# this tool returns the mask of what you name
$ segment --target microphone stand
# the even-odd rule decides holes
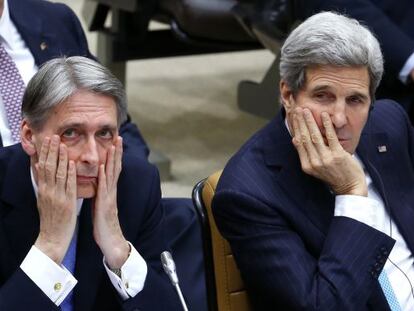
[[[161,253],[161,261],[165,272],[168,276],[177,293],[184,311],[188,311],[188,309],[181,290],[179,284],[178,276],[177,276],[175,263],[170,252],[166,251],[165,251]]]

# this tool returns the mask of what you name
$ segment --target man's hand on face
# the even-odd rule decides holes
[[[59,136],[55,135],[51,139],[47,136],[43,141],[40,152],[38,156],[38,161],[35,166],[37,176],[38,196],[37,204],[40,218],[40,233],[34,245],[59,265],[64,257],[71,241],[76,225],[77,214],[76,205],[77,194],[76,193],[76,169],[74,161],[68,161],[68,155],[67,148],[60,140]]]
[[[110,268],[114,269],[119,268],[124,264],[128,257],[130,248],[128,243],[123,236],[118,217],[117,200],[117,184],[122,166],[122,138],[118,137],[114,145],[108,151],[106,164],[101,164],[99,168],[98,183],[97,193],[95,198],[93,210],[94,238],[105,257],[106,261]]]
[[[292,141],[298,152],[302,168],[304,172],[317,178],[328,184],[337,195],[356,195],[367,196],[367,187],[363,170],[356,160],[350,154],[344,150],[339,141],[328,112],[321,112],[321,118],[325,132],[326,142],[323,137],[310,110],[309,109],[295,108],[293,119],[293,124],[294,136]]]

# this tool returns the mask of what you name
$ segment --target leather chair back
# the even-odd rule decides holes
[[[218,230],[212,213],[211,204],[216,188],[217,183],[222,171],[218,171],[196,185],[193,191],[193,199],[202,223],[202,227],[205,259],[206,263],[206,279],[210,310],[225,311],[248,311],[252,310],[244,284],[241,278],[239,269],[237,267],[230,247],[228,243],[222,236]]]

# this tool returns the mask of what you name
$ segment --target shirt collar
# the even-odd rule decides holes
[[[291,137],[292,135],[292,134],[290,130],[289,124],[288,123],[287,118],[286,116],[284,121],[286,122],[284,122],[287,129],[290,135]]]
[[[1,43],[3,42],[7,44],[10,48],[12,40],[12,22],[10,17],[8,4],[8,0],[4,0],[4,4],[3,13],[1,17],[0,18],[0,37]]]
[[[34,176],[33,171],[31,166],[30,169],[31,179],[33,187],[36,197],[37,199],[38,193],[38,188],[36,182],[34,178]],[[83,198],[79,198],[78,200],[77,198],[77,215],[79,216],[82,206],[83,202]]]

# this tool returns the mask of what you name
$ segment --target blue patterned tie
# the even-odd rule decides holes
[[[66,254],[62,262],[62,265],[73,274],[74,274],[75,271],[76,255],[77,237],[78,233],[78,226],[76,225],[75,231],[72,239]],[[60,306],[62,311],[73,311],[74,307],[73,290],[66,296],[66,297],[64,301],[62,302]]]
[[[379,276],[378,279],[391,310],[392,311],[401,311],[401,308],[397,299],[394,292],[389,280],[385,271],[383,270]]]

